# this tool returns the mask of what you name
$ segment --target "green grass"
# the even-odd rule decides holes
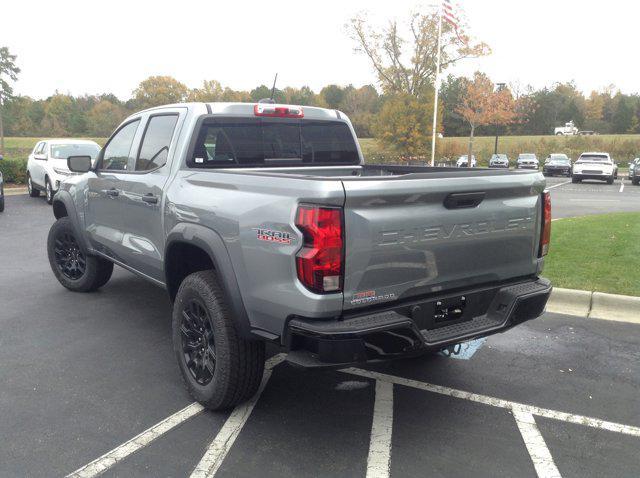
[[[564,153],[574,160],[584,151],[600,151],[609,152],[622,168],[626,166],[629,161],[640,155],[640,135],[605,135],[562,137],[550,136],[501,136],[499,139],[498,152],[507,154],[513,162],[519,153],[535,153],[541,161],[550,153]],[[455,160],[459,155],[468,153],[468,137],[446,137],[437,139],[436,159],[445,158]],[[387,149],[372,138],[360,138],[360,142],[365,158],[372,162],[398,161],[400,154]],[[473,151],[481,166],[487,166],[488,160],[493,152],[495,137],[475,137]],[[430,144],[426,149],[422,159],[430,159]]]
[[[636,296],[640,296],[640,213],[619,213],[558,220],[552,223],[552,235],[550,251],[545,261],[544,276],[549,278],[556,287],[595,291]]]

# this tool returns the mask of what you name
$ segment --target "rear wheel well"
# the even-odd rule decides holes
[[[65,205],[62,201],[58,200],[59,201],[54,201],[53,206],[53,210],[54,216],[58,219],[62,217],[68,216],[68,213]]]
[[[182,282],[187,276],[195,272],[213,269],[215,269],[214,263],[208,253],[203,249],[195,245],[185,242],[174,242],[168,247],[165,259],[165,265],[166,285],[171,300],[173,301]]]

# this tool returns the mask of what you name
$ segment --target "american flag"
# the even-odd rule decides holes
[[[454,12],[453,6],[449,0],[443,0],[443,11],[444,19],[448,22],[457,30],[459,26],[459,20]]]

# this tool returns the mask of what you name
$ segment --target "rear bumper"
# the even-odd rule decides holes
[[[546,167],[544,168],[543,169],[543,173],[546,174],[555,175],[553,174],[569,175],[571,171],[570,172],[570,168],[554,168]]]
[[[574,173],[572,176],[576,179],[585,180],[583,179],[590,180],[601,180],[605,181],[611,179],[614,175],[614,173],[610,174],[583,174],[579,173],[579,174]]]
[[[287,360],[292,364],[304,367],[341,367],[366,362],[375,362],[411,356],[438,350],[456,343],[501,332],[521,323],[539,317],[543,312],[552,289],[550,282],[546,279],[538,278],[505,285],[481,288],[401,304],[392,309],[328,321],[294,318],[288,324],[285,341],[289,353]],[[465,305],[461,319],[438,322],[437,313],[439,305],[462,299]]]

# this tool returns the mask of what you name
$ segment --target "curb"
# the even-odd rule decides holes
[[[622,295],[558,288],[554,288],[546,308],[547,312],[557,313],[595,319],[628,322],[640,324],[640,297],[626,296]]]
[[[7,196],[18,195],[27,193],[27,188],[25,187],[20,187],[18,188],[5,188],[4,191],[4,195]]]

